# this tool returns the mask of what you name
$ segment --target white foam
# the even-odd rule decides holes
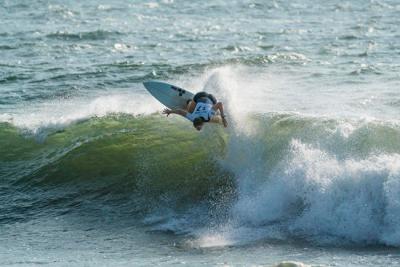
[[[230,138],[225,159],[221,160],[221,165],[236,176],[238,199],[231,211],[232,220],[228,226],[196,233],[198,246],[222,246],[244,243],[265,238],[300,237],[320,243],[333,242],[353,242],[361,244],[378,243],[400,245],[400,228],[394,223],[400,220],[400,202],[395,197],[400,191],[400,155],[395,153],[358,154],[351,154],[341,160],[337,155],[352,137],[358,139],[358,130],[372,121],[367,113],[358,112],[354,117],[352,106],[342,106],[340,97],[330,98],[325,95],[319,100],[318,96],[311,98],[309,92],[304,96],[300,95],[301,88],[289,88],[293,85],[291,79],[283,80],[277,74],[261,73],[253,74],[249,68],[228,66],[206,71],[204,75],[184,84],[188,88],[195,88],[213,93],[225,104],[230,122]],[[253,120],[249,115],[255,113],[285,113],[299,111],[299,117],[309,116],[318,122],[327,121],[325,132],[331,136],[325,140],[313,139],[309,145],[300,139],[286,140],[291,144],[284,153],[286,156],[273,166],[269,162],[274,156],[270,145],[265,143],[267,132],[257,119]],[[329,118],[335,118],[335,123],[329,123]],[[312,136],[302,136],[309,140]],[[325,142],[329,145],[321,146]]]
[[[260,241],[266,238],[277,240],[282,240],[286,238],[279,230],[276,226],[271,225],[263,227],[254,227],[242,226],[235,224],[228,223],[225,225],[214,228],[206,228],[194,231],[191,233],[197,238],[189,243],[193,247],[218,247],[238,245],[243,245],[251,243],[256,241]]]
[[[201,234],[193,241],[188,244],[192,247],[200,247],[204,248],[215,247],[223,247],[233,245],[237,243],[232,240],[231,241],[228,235],[227,237],[224,233],[218,232],[213,232],[215,233],[209,232],[208,231],[203,234]]]
[[[159,6],[159,4],[155,2],[148,2],[150,3],[145,3],[144,5],[149,8],[151,9],[156,8],[160,7]]]
[[[56,129],[63,128],[73,123],[93,117],[102,117],[114,113],[122,113],[134,115],[153,113],[161,109],[161,105],[148,95],[134,94],[124,94],[116,94],[104,96],[99,96],[94,98],[72,99],[63,99],[40,103],[19,109],[15,114],[5,113],[0,115],[0,121],[4,122],[8,122],[20,128],[28,130],[35,134],[39,132],[43,129],[49,128]]]
[[[238,200],[232,210],[232,216],[236,221],[236,226],[251,226],[255,228],[267,229],[271,225],[279,226],[280,231],[284,234],[294,237],[301,237],[321,243],[330,242],[353,242],[361,244],[381,244],[400,245],[400,227],[397,222],[400,218],[400,202],[397,197],[400,192],[400,154],[381,154],[371,155],[363,159],[350,158],[341,160],[317,147],[303,143],[298,140],[292,140],[287,157],[272,170],[266,169],[262,161],[262,153],[254,145],[249,149],[241,149],[242,157],[238,158],[232,154],[228,155],[226,166],[236,173],[238,186]],[[265,231],[264,236],[269,238],[276,235],[275,231]],[[244,235],[242,239],[247,239],[249,235]]]

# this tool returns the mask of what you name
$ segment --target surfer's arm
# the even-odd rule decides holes
[[[194,111],[196,106],[196,102],[193,100],[192,100],[188,103],[187,107],[187,111],[190,113],[194,113],[192,112]]]
[[[220,113],[220,115],[222,119],[222,122],[225,128],[226,127],[228,126],[226,118],[224,112],[224,110],[222,102],[219,102],[215,104],[212,108],[213,110],[221,112]]]
[[[170,114],[176,114],[186,117],[187,113],[187,112],[181,109],[164,109],[163,112],[164,115],[165,113],[168,117]]]

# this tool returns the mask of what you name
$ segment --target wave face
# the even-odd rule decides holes
[[[400,207],[398,199],[400,172],[400,127],[393,123],[359,120],[342,120],[286,114],[267,113],[233,117],[229,132],[217,127],[207,127],[200,135],[181,119],[166,120],[158,115],[137,116],[118,114],[90,118],[59,128],[47,128],[46,138],[34,139],[35,132],[25,132],[9,123],[0,123],[1,171],[2,200],[6,211],[1,218],[2,222],[11,223],[47,214],[67,214],[91,208],[91,212],[110,208],[133,217],[154,229],[189,234],[194,237],[192,246],[213,246],[251,242],[262,239],[301,239],[321,244],[400,245],[399,225]],[[244,118],[247,127],[240,127]]]
[[[222,152],[224,139],[211,132],[210,136],[215,136],[212,142],[204,138],[198,138],[188,130],[186,124],[170,125],[158,116],[135,117],[126,115],[110,115],[102,118],[93,118],[67,126],[63,129],[50,129],[45,139],[35,140],[30,133],[21,134],[20,130],[8,123],[0,124],[1,145],[3,153],[0,155],[2,184],[9,194],[3,194],[4,202],[10,211],[2,216],[5,221],[14,222],[22,218],[29,218],[43,212],[68,213],[80,208],[87,201],[98,200],[96,207],[100,209],[104,205],[119,206],[122,202],[126,208],[125,212],[136,214],[143,212],[149,212],[159,206],[175,208],[183,208],[187,202],[189,206],[208,200],[210,193],[214,190],[221,190],[225,187],[231,187],[227,174],[218,168],[208,154]],[[128,209],[126,202],[132,203]],[[21,204],[28,209],[20,209]],[[12,196],[12,201],[6,199]],[[12,195],[16,191],[20,194]]]

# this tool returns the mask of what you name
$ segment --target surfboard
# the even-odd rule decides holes
[[[171,109],[185,108],[187,104],[187,101],[193,99],[194,94],[187,90],[164,82],[156,81],[148,81],[143,83],[144,87],[148,90],[150,94],[154,97],[160,102],[166,106]]]

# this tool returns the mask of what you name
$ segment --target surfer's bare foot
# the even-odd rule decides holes
[[[229,125],[228,124],[227,121],[225,117],[223,117],[222,120],[222,122],[225,128]]]

